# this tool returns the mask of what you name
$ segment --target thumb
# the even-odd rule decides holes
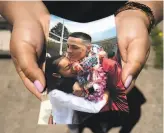
[[[45,87],[45,77],[43,72],[39,66],[38,67],[37,58],[36,52],[34,48],[34,47],[28,44],[21,42],[22,45],[20,45],[19,44],[19,41],[17,44],[13,45],[11,45],[11,56],[15,65],[16,69],[24,84],[28,90],[34,94],[34,95],[40,99],[41,99],[41,93],[38,93],[43,91]],[[16,46],[14,45],[18,45],[20,46],[19,47],[19,48]]]
[[[37,58],[36,56],[33,52],[29,52],[33,50],[27,50],[27,48],[25,52],[24,50],[24,56],[23,54],[22,58],[18,58],[18,59],[20,66],[21,69],[26,78],[27,78],[32,82],[30,83],[34,83],[34,85],[39,92],[43,92],[43,91],[45,87],[45,77],[43,72],[39,66],[38,67]]]
[[[122,75],[122,80],[124,84],[124,85],[127,89],[133,82],[134,85],[135,80],[142,69],[148,57],[150,50],[150,49],[149,45],[145,45],[145,43],[149,43],[141,39],[136,39],[132,41],[129,45],[127,51],[127,61],[125,62],[123,61],[124,66],[123,64]]]

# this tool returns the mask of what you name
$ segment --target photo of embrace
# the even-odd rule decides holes
[[[125,88],[121,80],[121,63],[117,46],[117,36],[114,15],[95,21],[90,22],[86,23],[79,23],[64,19],[54,15],[51,15],[51,18],[49,30],[49,35],[47,43],[45,74],[46,78],[47,86],[47,96],[46,101],[49,106],[49,110],[47,112],[52,115],[51,123],[56,124],[79,124],[88,118],[96,113],[107,111],[122,111],[128,113],[129,109],[125,92]],[[42,106],[39,112],[43,111]]]

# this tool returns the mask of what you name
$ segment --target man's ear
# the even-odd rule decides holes
[[[61,78],[61,75],[57,73],[52,73],[52,76],[56,78]]]

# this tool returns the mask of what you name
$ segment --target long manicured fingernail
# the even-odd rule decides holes
[[[34,83],[35,86],[39,92],[42,92],[44,88],[43,87],[41,83],[39,82],[41,81],[35,80]]]
[[[133,78],[132,75],[129,75],[126,80],[124,85],[126,89],[127,88],[129,87],[131,83]]]

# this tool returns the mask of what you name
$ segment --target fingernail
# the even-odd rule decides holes
[[[42,92],[44,88],[43,87],[41,83],[39,82],[41,81],[35,80],[34,83],[35,86],[39,92]]]
[[[129,75],[126,80],[124,85],[126,89],[127,88],[130,86],[130,85],[132,81],[132,75]]]

